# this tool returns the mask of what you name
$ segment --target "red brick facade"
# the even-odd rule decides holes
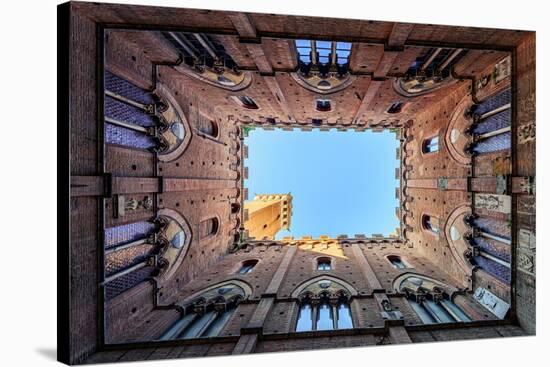
[[[71,281],[69,352],[63,362],[74,363],[191,357],[535,334],[535,178],[535,36],[532,32],[259,14],[71,2],[68,6],[70,23],[71,180]],[[290,129],[396,129],[400,145],[399,191],[401,232],[391,238],[348,237],[267,241],[246,238],[244,204],[248,194],[242,185],[249,172],[242,164],[248,153],[244,142],[247,126]],[[352,83],[329,94],[301,84],[295,40],[306,37],[352,43],[347,74]],[[297,322],[306,287],[323,279],[343,287],[354,328],[296,332]],[[241,87],[221,86],[188,68],[186,60],[166,32],[203,33],[217,53],[224,51],[244,74]],[[194,301],[213,286],[232,283],[241,285],[242,296],[214,301],[232,313],[215,336],[199,338],[165,338],[167,332],[203,305]],[[429,92],[406,95],[395,84],[411,77],[410,70],[416,59],[429,64],[431,54],[440,66],[454,58],[449,76]],[[140,107],[119,106],[153,97],[156,111],[178,137],[174,121],[180,121],[184,134],[164,154],[146,148],[157,141],[141,131],[152,128]],[[443,297],[467,314],[470,322],[426,324],[410,299]],[[479,290],[490,293],[510,308],[503,316],[483,306]],[[408,274],[438,286],[414,291],[404,286]],[[111,116],[136,120],[129,132],[108,121]],[[330,99],[330,112],[316,109],[317,99]],[[147,30],[120,30],[117,25],[142,24]],[[330,259],[330,270],[316,270],[319,258]],[[239,272],[246,260],[258,260],[250,272]],[[251,97],[257,108],[243,105],[242,96]],[[398,112],[389,114],[390,105],[401,102]],[[401,259],[403,268],[391,263],[391,256]],[[93,88],[99,80],[102,93]],[[426,147],[435,141],[438,148]]]

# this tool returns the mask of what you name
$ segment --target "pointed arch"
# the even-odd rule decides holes
[[[291,297],[296,298],[305,291],[311,291],[307,289],[313,285],[319,282],[324,281],[328,281],[336,283],[330,287],[334,288],[334,286],[341,288],[348,292],[351,297],[358,294],[357,290],[350,284],[344,280],[334,276],[330,275],[322,275],[312,278],[296,287],[294,291],[292,292]]]
[[[444,290],[450,296],[459,289],[453,286],[452,286],[428,276],[413,272],[408,272],[400,275],[395,278],[392,284],[392,288],[397,292],[401,292],[404,286],[406,281],[415,278],[421,281],[418,287],[437,290],[437,289]]]
[[[225,287],[236,286],[234,287],[240,288],[243,299],[246,299],[252,296],[253,288],[247,282],[237,279],[230,279],[210,286],[202,289],[188,296],[183,300],[177,303],[181,306],[200,300],[201,298],[205,300],[205,302],[209,300],[205,296],[208,292]],[[229,297],[230,298],[236,296],[238,292]]]

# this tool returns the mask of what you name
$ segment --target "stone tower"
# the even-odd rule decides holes
[[[264,194],[256,195],[253,200],[245,202],[245,222],[244,226],[248,233],[249,237],[257,239],[268,239],[273,240],[278,232],[282,229],[289,230],[292,212],[292,196],[289,192],[288,194]]]

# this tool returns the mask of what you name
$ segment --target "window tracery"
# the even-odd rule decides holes
[[[249,86],[252,80],[252,77],[249,72],[239,70],[238,66],[231,56],[226,51],[224,46],[215,36],[199,33],[173,32],[162,32],[164,37],[180,54],[183,60],[181,65],[174,67],[179,71],[193,77],[220,88],[235,91],[241,90]]]
[[[158,154],[159,160],[171,160],[177,158],[189,140],[187,122],[183,113],[167,88],[159,84],[154,92],[146,91],[115,75],[106,71],[105,76],[104,118],[105,124],[105,139],[106,143],[121,145],[139,149],[146,149]]]
[[[352,83],[355,78],[349,74],[349,62],[352,49],[352,44],[347,42],[343,42],[316,40],[295,40],[299,71],[290,75],[302,86],[317,93],[323,94],[332,93],[341,90]]]
[[[460,49],[436,48],[427,49],[420,54],[410,66],[405,77],[396,78],[393,84],[394,90],[401,95],[408,97],[413,97],[422,95],[430,92],[450,83],[454,80],[451,74],[452,67],[467,51]]]
[[[158,340],[188,339],[210,337],[214,337],[220,334],[235,311],[240,302],[250,296],[251,292],[250,288],[246,284],[239,281],[233,280],[209,288],[194,296],[182,303],[182,316],[167,329]]]
[[[299,332],[305,331],[326,330],[331,330],[353,328],[353,323],[350,305],[350,299],[351,295],[346,287],[339,281],[335,279],[325,277],[315,281],[304,288],[298,295],[299,303],[299,307],[295,330]]]
[[[457,305],[451,300],[452,293],[457,290],[451,288],[440,282],[428,277],[415,274],[408,274],[397,279],[394,283],[396,290],[407,295],[407,299],[411,307],[417,314],[424,324],[444,323],[465,322],[471,321],[471,318]]]

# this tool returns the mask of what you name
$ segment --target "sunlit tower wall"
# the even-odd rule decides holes
[[[245,202],[244,208],[245,210],[245,222],[244,226],[247,231],[250,238],[259,239],[268,239],[273,240],[278,232],[282,229],[289,230],[291,221],[292,211],[292,196],[289,192],[288,194],[264,194],[256,195],[253,200]]]

